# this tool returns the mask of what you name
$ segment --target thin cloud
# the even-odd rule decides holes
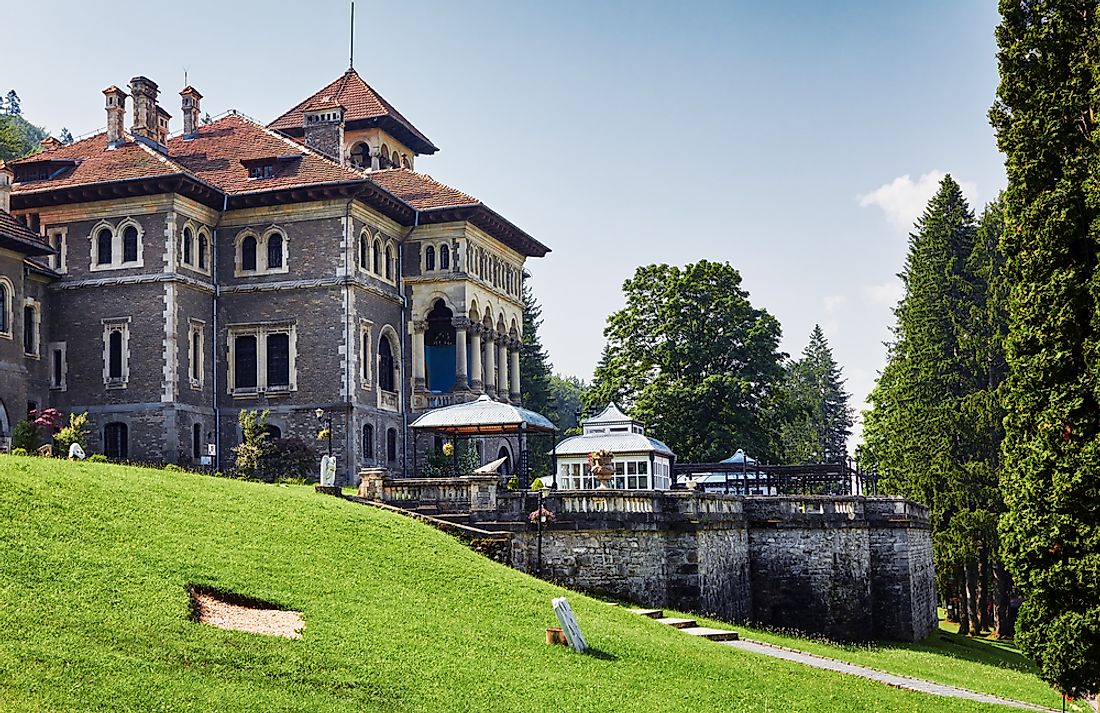
[[[893,307],[901,300],[904,295],[904,288],[899,280],[893,280],[887,283],[866,285],[861,288],[861,292],[866,301],[876,305]]]
[[[890,223],[899,229],[908,230],[920,216],[946,174],[938,169],[933,169],[914,182],[909,174],[902,175],[870,192],[857,196],[860,207],[877,206],[882,210]],[[976,183],[961,181],[956,178],[972,208],[976,206],[978,193]]]

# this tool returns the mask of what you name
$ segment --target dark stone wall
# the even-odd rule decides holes
[[[618,491],[582,491],[551,495],[544,503],[558,518],[543,534],[543,577],[577,588],[620,596],[648,606],[677,608],[707,614],[729,621],[794,629],[839,640],[896,639],[914,641],[926,637],[935,627],[935,592],[927,511],[917,504],[897,498],[833,497],[748,497]],[[530,528],[514,535],[512,561],[517,568],[533,573],[537,554],[537,534]],[[518,495],[498,495],[498,518],[517,519],[535,506]]]

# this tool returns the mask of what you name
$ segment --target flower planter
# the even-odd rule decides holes
[[[546,643],[548,644],[567,645],[567,641],[564,632],[561,628],[553,627],[549,628],[546,628]]]

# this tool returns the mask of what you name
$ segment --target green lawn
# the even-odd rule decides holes
[[[317,494],[310,487],[282,487],[127,467],[0,456],[0,707],[5,711],[365,711],[784,711],[994,711],[1002,708],[925,696],[737,651],[696,639],[579,594],[568,595],[595,653],[584,655],[544,644],[544,627],[555,624],[549,600],[564,591],[477,556],[453,539],[410,519]],[[270,601],[301,611],[307,624],[301,641],[219,630],[189,621],[188,585],[200,584]]]

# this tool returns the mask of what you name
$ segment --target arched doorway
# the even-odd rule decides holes
[[[427,330],[425,334],[425,369],[427,388],[431,392],[448,393],[453,391],[456,381],[456,332],[452,323],[453,313],[441,299],[436,301],[432,309],[427,316]]]
[[[513,472],[511,456],[507,446],[501,446],[497,454],[497,458],[504,458],[506,459],[499,469],[499,472],[504,475],[511,475]]]

